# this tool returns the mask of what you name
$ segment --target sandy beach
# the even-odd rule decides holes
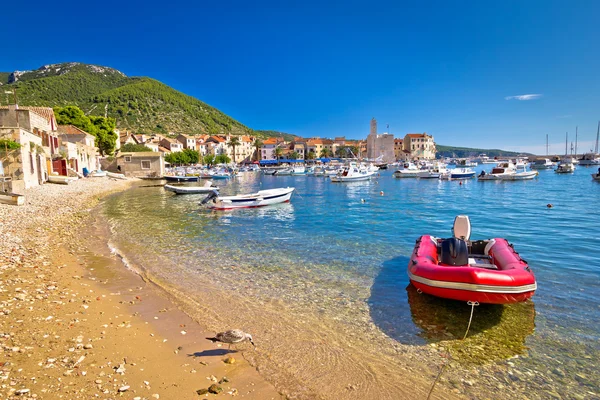
[[[209,342],[205,337],[213,335],[174,306],[162,292],[124,268],[114,268],[121,260],[107,252],[104,257],[90,254],[80,247],[78,237],[82,224],[89,223],[90,212],[102,197],[114,192],[126,190],[133,182],[98,178],[81,180],[68,185],[46,185],[26,191],[26,205],[19,207],[0,204],[0,336],[3,352],[0,375],[0,398],[62,399],[119,398],[142,399],[192,399],[212,397],[237,397],[251,399],[282,399],[282,395],[244,360],[244,352],[253,351],[247,343],[235,350]]]

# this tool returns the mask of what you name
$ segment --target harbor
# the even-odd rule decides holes
[[[542,171],[535,180],[488,183],[474,179],[454,181],[409,179],[395,180],[390,170],[380,172],[374,180],[337,184],[321,177],[246,174],[220,185],[223,196],[285,186],[296,187],[291,202],[252,210],[214,211],[201,208],[193,197],[174,197],[159,187],[135,189],[109,199],[102,208],[111,228],[110,243],[135,271],[167,288],[176,287],[183,304],[199,319],[191,304],[202,304],[221,319],[252,333],[259,349],[248,356],[260,371],[279,371],[275,384],[298,394],[306,391],[324,396],[394,398],[396,381],[389,376],[374,387],[372,379],[358,373],[369,368],[377,377],[385,371],[419,371],[433,383],[440,361],[450,353],[450,366],[439,384],[461,396],[475,397],[480,393],[510,393],[514,397],[543,395],[549,385],[558,396],[587,396],[598,391],[593,375],[598,352],[598,295],[593,286],[598,277],[593,258],[594,238],[600,235],[593,205],[582,196],[562,197],[563,188],[595,194],[600,188],[589,176],[587,167],[567,176],[550,170]],[[447,238],[454,215],[470,215],[474,240],[505,236],[528,262],[537,277],[538,288],[532,299],[516,305],[475,307],[473,329],[463,344],[459,339],[468,325],[468,306],[451,303],[447,305],[411,290],[406,270],[415,239],[424,233]],[[315,348],[318,332],[327,332],[327,340]],[[321,356],[337,354],[335,361],[320,363]],[[125,204],[141,212],[134,214],[120,212]],[[436,316],[430,316],[427,307],[436,307]],[[430,388],[421,382],[421,396]],[[567,249],[577,242],[577,252]],[[568,268],[563,258],[569,252]],[[161,230],[147,229],[160,224]],[[215,332],[224,326],[215,323]]]

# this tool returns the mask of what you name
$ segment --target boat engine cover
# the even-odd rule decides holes
[[[449,238],[442,241],[441,246],[440,263],[453,266],[468,265],[468,247],[466,241],[460,239],[454,238]]]

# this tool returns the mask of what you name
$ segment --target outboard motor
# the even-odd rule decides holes
[[[453,266],[468,265],[468,247],[466,241],[459,239],[453,237],[453,238],[444,239],[441,244],[440,255],[440,263]]]
[[[207,197],[202,200],[200,204],[203,205],[204,205],[214,198],[218,197],[218,193],[216,190],[212,190],[207,196]]]

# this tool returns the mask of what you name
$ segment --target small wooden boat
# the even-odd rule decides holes
[[[48,182],[56,184],[69,184],[69,183],[77,180],[78,178],[77,177],[73,177],[58,175],[49,175],[48,178]]]
[[[480,303],[505,304],[524,301],[532,297],[537,287],[536,280],[528,265],[504,238],[496,238],[487,240],[469,241],[471,228],[468,216],[458,215],[454,223],[454,238],[441,239],[428,235],[421,236],[416,243],[408,267],[408,273],[411,284],[424,293],[443,298],[465,301],[476,301]]]
[[[212,181],[206,181],[204,186],[186,186],[164,185],[165,190],[173,192],[177,194],[196,194],[209,193],[215,190],[219,190],[219,188],[212,186]]]
[[[286,188],[281,188],[262,190],[251,194],[232,196],[219,196],[218,192],[214,190],[199,204],[204,205],[206,204],[208,208],[219,210],[225,210],[239,208],[250,208],[261,207],[280,203],[289,202],[295,188],[291,187]]]

